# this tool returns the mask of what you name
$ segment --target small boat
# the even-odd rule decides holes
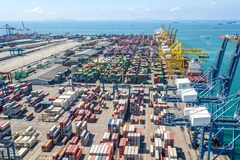
[[[199,37],[202,37],[200,38],[206,39],[210,39],[209,36],[205,35]]]
[[[223,25],[223,23],[218,23],[218,25]]]
[[[210,58],[210,56],[206,55],[199,55],[199,58]]]

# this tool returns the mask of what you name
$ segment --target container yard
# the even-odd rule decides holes
[[[6,146],[1,151],[0,159],[27,159],[46,160],[50,159],[59,160],[67,159],[72,160],[145,160],[149,159],[162,160],[171,160],[184,159],[188,160],[205,159],[234,159],[234,148],[229,148],[240,136],[235,134],[232,143],[224,144],[222,130],[228,125],[232,126],[238,125],[238,120],[234,119],[228,120],[224,119],[225,113],[229,108],[224,108],[229,102],[219,96],[204,97],[212,92],[207,87],[215,87],[223,81],[210,84],[205,82],[210,81],[208,74],[212,72],[216,80],[219,74],[214,70],[203,71],[200,62],[195,58],[191,59],[185,55],[195,56],[201,53],[201,55],[208,54],[199,49],[190,47],[182,49],[179,45],[185,46],[180,41],[176,40],[176,33],[165,30],[163,26],[152,35],[117,35],[82,36],[56,44],[55,47],[51,46],[34,51],[23,57],[18,56],[5,60],[0,60],[3,71],[8,74],[1,72],[0,91],[0,142]],[[239,43],[233,57],[228,75],[224,82],[224,89],[229,88],[234,75],[240,54]],[[235,102],[229,109],[240,103],[238,93],[231,101]],[[214,110],[209,110],[208,103],[219,106]],[[228,98],[229,91],[222,89],[220,93]],[[224,48],[220,50],[219,56],[223,58]],[[18,63],[24,58],[24,64]],[[217,67],[222,62],[219,60]]]

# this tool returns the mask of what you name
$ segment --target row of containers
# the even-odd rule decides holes
[[[9,102],[16,101],[20,100],[22,97],[28,95],[32,90],[32,84],[30,83],[22,83],[20,84],[8,84],[8,85],[3,87],[2,89],[1,87],[0,94],[0,100],[1,98],[0,103],[1,101],[0,106],[1,107],[5,104]]]
[[[141,135],[142,135],[140,130],[135,127],[135,125],[124,125],[123,130],[123,134],[122,132],[123,138],[120,139],[119,148],[119,157],[123,160],[130,160],[128,159],[138,160],[139,158],[139,152],[141,145]]]
[[[66,144],[68,140],[70,140],[70,144],[75,145],[80,141],[82,146],[87,146],[91,135],[89,131],[87,129],[87,121],[75,121],[76,132],[74,137],[73,135],[72,126],[72,122],[69,118],[65,117],[61,119],[59,123],[60,124],[59,126],[55,125],[51,128],[47,134],[47,138],[48,140],[42,146],[42,151],[45,152],[49,151],[49,150],[52,146],[57,144],[59,143],[63,145],[65,145]]]
[[[130,123],[133,124],[140,124],[138,123],[143,124],[145,123],[145,117],[143,115],[137,116],[131,115],[130,118]]]
[[[85,83],[84,82],[92,83],[97,82],[95,81],[99,78],[100,72],[100,68],[96,67],[93,67],[89,69],[87,68],[80,67],[82,68],[80,68],[76,66],[74,67],[75,68],[71,67],[72,71],[72,76],[75,82]],[[70,60],[72,60],[71,58]],[[86,67],[88,67],[87,65]]]
[[[1,140],[5,138],[3,137],[10,136],[11,136],[11,126],[9,121],[1,121],[0,124],[0,138]]]
[[[116,57],[115,59],[111,58],[113,59],[107,58],[103,59],[100,63],[104,64],[106,66],[102,67],[105,68],[101,71],[100,80],[101,83],[122,83],[124,81],[123,76],[130,62],[130,61],[123,57]],[[115,79],[112,79],[113,78]]]
[[[59,123],[60,124],[59,126],[55,125],[51,128],[47,134],[47,138],[48,138],[46,142],[41,146],[43,152],[48,152],[53,145],[58,143],[60,140],[61,139],[65,140],[65,142],[71,137],[72,133],[72,121],[68,118],[65,117],[61,119]]]
[[[14,133],[12,137],[14,140],[15,146],[18,148],[34,148],[32,147],[36,144],[37,140],[37,137],[39,133],[31,126],[29,126],[22,134],[21,136],[17,131],[15,134]]]
[[[157,58],[158,59],[155,59],[153,64],[152,65],[152,70],[154,77],[154,84],[162,83],[161,84],[164,82],[164,76],[163,67],[161,59]]]
[[[160,126],[155,132],[150,135],[150,140],[155,144],[150,146],[150,152],[151,156],[155,156],[155,158],[156,160],[160,160],[164,158],[167,159],[177,160],[177,152],[175,147],[174,146],[174,137],[172,132],[167,130],[165,126]]]
[[[88,158],[89,160],[96,159],[114,159],[114,156],[113,156],[115,148],[119,148],[119,157],[124,160],[132,159],[137,160],[139,159],[139,151],[141,144],[141,136],[142,134],[140,130],[135,127],[135,125],[124,125],[122,133],[122,137],[121,139],[120,127],[122,124],[122,120],[120,119],[110,119],[108,122],[108,132],[104,133],[99,145],[93,145],[90,150]]]
[[[112,142],[104,142],[106,143],[102,143],[98,145],[92,145],[92,147],[90,149],[89,153],[88,160],[94,160],[98,159],[103,160],[103,159],[108,160],[113,160],[114,158],[114,143]]]
[[[29,94],[32,90],[32,84],[30,83],[23,83],[21,84],[9,84],[5,87],[0,90],[0,110],[4,112],[2,113],[6,116],[11,117],[16,117],[26,112],[26,107],[23,106],[16,101],[19,101],[25,96]]]
[[[129,47],[134,46],[140,47],[149,46],[157,46],[157,42],[154,38],[153,35],[137,35],[131,34],[129,35],[119,35],[117,38],[119,45],[120,46],[126,46],[124,47],[131,46]]]
[[[59,95],[50,97],[49,100],[50,101],[43,101],[39,103],[40,105],[38,106],[42,109],[46,109],[45,111],[49,118],[49,115],[53,121],[57,121],[64,113],[78,98],[83,92],[81,89],[76,89],[75,91],[71,91],[65,90],[66,89],[62,87],[60,88],[59,89]],[[47,119],[43,119],[43,121],[48,120],[48,117]],[[68,116],[71,117],[71,116],[72,115]]]
[[[49,94],[47,93],[43,93],[43,90],[38,90],[34,91],[31,91],[31,94],[28,96],[27,96],[26,100],[28,104],[29,102],[30,106],[30,107],[34,107],[34,111],[38,113],[42,111],[44,109],[42,105],[41,106],[41,102],[44,98],[45,97]]]
[[[164,123],[166,120],[168,112],[168,111],[167,107],[168,109],[167,103],[162,101],[162,99],[156,99],[156,100],[151,102],[150,105],[150,107],[153,107],[154,113],[155,114],[150,115],[150,121],[157,125],[164,124]]]
[[[59,153],[57,152],[53,153],[52,158],[55,160],[65,158],[63,157],[70,159],[77,160],[81,158],[82,154],[82,150],[79,146],[78,148],[76,147],[80,139],[81,143],[81,146],[86,146],[88,143],[90,135],[90,132],[84,130],[80,137],[80,138],[77,136],[73,136],[70,141],[70,145],[67,145],[69,146],[63,148]],[[64,137],[61,143],[63,144],[67,143],[66,142],[67,137]],[[75,150],[79,150],[77,151],[73,151]],[[80,149],[80,152],[77,152],[79,151]],[[74,148],[75,146],[75,149]]]
[[[52,155],[52,159],[54,160],[65,159],[65,158],[71,160],[77,160],[81,159],[81,158],[83,154],[82,151],[83,153],[82,147],[81,149],[79,145],[74,145],[70,144],[69,146],[63,148],[60,153],[56,152],[55,151]]]
[[[112,118],[115,119],[119,119],[123,120],[125,119],[128,107],[128,100],[126,99],[122,99],[120,100],[114,100],[113,103],[114,110],[112,114]]]
[[[142,88],[133,88],[131,93],[132,93],[130,100],[130,106],[129,104],[130,110],[130,114],[133,115],[143,115],[144,113],[144,87],[140,87]]]
[[[146,84],[148,82],[149,70],[149,64],[148,59],[138,58],[136,57],[131,60],[130,68],[129,66],[128,71],[126,74],[127,82],[129,84],[139,84],[141,83]]]
[[[59,126],[56,125],[52,127],[47,135],[48,140],[42,145],[42,151],[45,152],[49,151],[54,144],[59,143],[63,145],[65,145],[69,139],[71,145],[75,145],[79,143],[79,140],[82,146],[87,146],[91,136],[91,135],[89,131],[87,129],[87,123],[89,123],[93,122],[96,117],[95,112],[99,114],[99,108],[95,108],[100,106],[102,101],[106,100],[106,96],[102,93],[100,89],[100,84],[92,89],[88,89],[82,90],[81,98],[80,103],[75,106],[77,107],[72,107],[67,115],[59,121]],[[66,151],[65,149],[60,152],[61,153],[54,154],[54,157],[66,157]],[[74,119],[75,121],[76,132],[73,137],[72,135],[73,131],[72,123]],[[84,107],[89,103],[96,103],[97,101],[97,105],[91,108],[89,107]],[[87,98],[91,93],[93,97],[96,97],[96,99],[91,98]],[[60,92],[58,93],[64,93],[63,89],[62,89],[58,91]]]

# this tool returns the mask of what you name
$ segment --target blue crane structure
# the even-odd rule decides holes
[[[228,43],[228,39],[224,39],[218,55],[215,67],[211,67],[196,80],[195,81],[191,83],[191,87],[195,88],[198,91],[204,91],[208,90],[209,92],[209,88],[213,88],[213,87],[219,78],[218,77],[219,73],[222,63],[223,59],[226,49]],[[177,89],[177,87],[175,86],[166,85],[165,91],[167,96],[167,91],[176,91]],[[172,97],[166,97],[166,101],[176,102],[180,102],[181,101],[180,98]],[[209,80],[205,83],[198,83],[205,77],[209,78],[207,79]],[[215,98],[214,100],[216,100]]]
[[[23,49],[20,47],[12,47],[7,50],[10,52],[10,55],[15,55],[17,53],[18,56],[22,56],[23,54],[24,49]]]
[[[226,113],[230,110],[236,108],[237,112],[240,108],[240,92],[236,93],[238,94],[235,94],[233,98],[232,98],[228,101],[222,104],[217,104],[217,105],[213,107],[216,108],[216,106],[221,106],[216,111],[210,112],[211,114],[211,119],[210,123],[205,125],[199,126],[192,126],[189,117],[190,115],[186,116],[176,115],[168,115],[167,121],[165,121],[166,126],[167,125],[176,126],[187,126],[191,129],[190,130],[194,132],[193,140],[192,141],[192,145],[196,148],[198,140],[198,138],[200,139],[199,150],[199,158],[203,160],[205,152],[208,152],[208,156],[207,160],[210,160],[210,152],[213,152],[217,154],[213,159],[215,160],[218,157],[222,154],[227,154],[230,156],[231,160],[234,160],[235,150],[235,143],[238,138],[240,138],[240,134],[239,133],[240,131],[239,126],[240,128],[239,120],[238,120],[233,116],[225,116]],[[223,143],[225,142],[224,135],[224,131],[227,131],[232,133],[232,138],[229,143]],[[218,139],[219,146],[214,146],[213,141],[214,140]],[[206,109],[210,110],[213,106],[211,105],[207,105]],[[205,135],[207,135],[208,133],[209,137],[208,141],[205,140]],[[219,114],[220,110],[221,111],[227,107],[227,109]]]
[[[0,140],[0,147],[1,157],[0,159],[5,160],[4,149],[7,149],[7,159],[10,160],[16,160],[16,156],[14,142],[11,138],[10,140]],[[10,153],[10,152],[10,148],[12,148],[13,158]]]
[[[216,81],[213,82],[213,84],[201,92],[200,93],[199,99],[199,103],[208,103],[214,101],[216,101],[218,104],[227,100],[226,97],[228,97],[231,87],[232,83],[234,79],[238,64],[240,56],[240,40],[237,44],[236,49],[232,55],[231,61],[226,75],[222,75],[218,77]],[[218,87],[219,87],[217,96],[213,96],[213,91]],[[223,56],[224,55],[218,55],[222,57],[217,59],[219,59],[218,62],[222,62]],[[218,76],[220,68],[218,68],[218,71],[214,72],[215,76]]]
[[[213,81],[214,81],[218,78],[220,69],[222,64],[223,59],[226,49],[228,43],[228,39],[224,39],[219,52],[215,66],[216,67],[212,67],[208,68],[208,70],[196,80],[195,81],[191,83],[191,86],[195,88],[196,90],[200,90],[200,91],[210,87],[213,85]],[[209,78],[208,79],[208,82],[206,84],[202,83],[198,83],[205,77]]]
[[[102,87],[104,92],[105,90],[105,80],[108,81],[110,81],[114,82],[115,80],[117,86],[118,84],[118,78],[113,78],[103,77],[101,78],[102,82]]]
[[[203,91],[203,95],[199,98],[201,104],[207,104],[207,108],[211,115],[211,119],[209,124],[202,126],[191,126],[190,121],[187,116],[175,116],[169,115],[166,124],[173,125],[177,125],[181,126],[186,125],[190,127],[190,130],[194,132],[194,136],[192,142],[193,146],[196,147],[198,143],[198,138],[200,134],[199,158],[203,160],[205,152],[208,152],[207,159],[210,160],[210,153],[213,152],[217,154],[213,159],[214,160],[222,154],[227,154],[233,160],[234,160],[235,150],[235,143],[238,138],[240,138],[240,128],[239,120],[240,102],[240,92],[229,97],[231,87],[237,68],[240,56],[240,41],[238,41],[236,49],[234,53],[233,53],[231,61],[226,75],[219,77],[217,82],[216,82],[211,86]],[[222,64],[223,55],[225,53],[223,52],[226,47],[227,39],[224,44],[217,60],[217,64]],[[226,131],[231,132],[232,134],[232,138],[229,143],[225,143],[226,140],[224,139]],[[203,97],[210,94],[213,95],[214,89],[218,88],[217,96]],[[234,116],[227,116],[226,113],[234,109],[235,109]],[[219,73],[219,69],[218,67],[218,71],[213,72],[213,76],[217,77]],[[218,140],[218,146],[213,146],[213,140]],[[209,135],[208,143],[205,140],[205,135]],[[216,66],[221,67],[219,65]]]
[[[13,33],[15,29],[16,31],[16,28],[10,26],[10,25],[7,24],[2,27],[0,29],[5,29],[6,30],[6,34],[8,35],[12,35],[15,33]]]
[[[78,84],[77,83],[77,81],[78,79],[72,76],[68,79],[72,81],[69,81],[71,86],[72,86],[72,90],[75,90],[74,85]],[[88,88],[88,78],[86,78],[88,77],[84,78],[85,83],[85,87]]]
[[[240,44],[238,43],[235,51],[231,60],[227,75],[225,76],[223,75],[219,76],[219,72],[221,67],[225,51],[227,46],[228,40],[229,39],[224,39],[217,58],[216,66],[214,67],[210,67],[199,79],[192,83],[191,84],[192,87],[199,91],[198,101],[197,103],[199,104],[215,102],[216,103],[221,103],[226,100],[227,94],[229,94],[229,90],[231,87],[232,82],[235,74],[239,59],[239,52],[238,54],[239,46]],[[178,97],[172,97],[168,96],[167,92],[169,91],[173,91],[177,90],[177,86],[172,86],[166,85],[165,89],[166,93],[164,99],[168,102],[181,102],[181,99]],[[213,96],[213,90],[220,86],[221,83],[221,88],[219,88],[219,93],[217,96]],[[209,81],[205,83],[199,83],[203,77],[208,77]]]

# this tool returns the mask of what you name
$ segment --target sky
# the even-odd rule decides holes
[[[37,20],[65,19],[84,20],[238,20],[240,13],[239,7],[240,5],[240,0],[0,0],[0,21],[18,21],[22,20],[26,21]]]

